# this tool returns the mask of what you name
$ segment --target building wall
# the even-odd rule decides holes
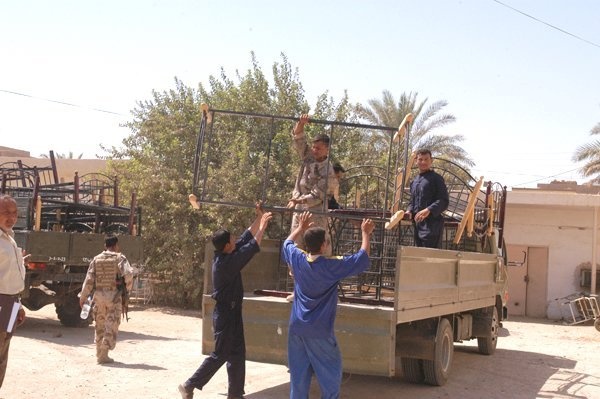
[[[56,159],[57,170],[59,177],[59,181],[70,182],[74,181],[75,172],[78,172],[80,176],[89,173],[101,173],[105,172],[106,166],[106,160],[98,159]],[[49,158],[18,157],[13,156],[0,156],[0,165],[9,162],[16,162],[19,160],[28,167],[44,167],[51,166],[51,162]]]
[[[25,151],[8,147],[2,146],[0,146],[0,157],[30,157],[30,153],[27,151]]]
[[[547,294],[546,298],[537,298],[547,303],[547,318],[560,319],[562,314],[555,299],[581,292],[580,281],[580,264],[592,261],[592,239],[594,224],[594,207],[600,206],[600,196],[567,192],[548,192],[536,190],[536,192],[526,191],[522,192],[514,191],[509,192],[507,199],[505,230],[505,239],[508,244],[536,247],[548,247]]]

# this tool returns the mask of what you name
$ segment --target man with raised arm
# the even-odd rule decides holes
[[[329,157],[329,150],[330,138],[325,134],[316,134],[309,147],[303,127],[310,122],[308,114],[303,114],[292,130],[293,147],[300,157],[302,162],[295,184],[292,196],[286,207],[292,209],[315,212],[327,210],[327,205],[323,210],[323,203],[336,192],[339,184]],[[327,215],[313,215],[313,225],[321,227],[328,233]],[[294,213],[291,230],[293,231],[298,223],[298,213]],[[330,241],[326,253],[331,254]]]
[[[237,240],[228,230],[220,229],[213,233],[212,240],[215,250],[212,268],[213,290],[212,297],[216,302],[213,318],[213,325],[215,344],[215,349],[203,362],[191,377],[177,387],[182,399],[192,399],[194,389],[202,389],[223,364],[227,362],[228,383],[228,399],[238,399],[243,398],[245,381],[245,359],[246,351],[242,315],[243,285],[241,271],[260,250],[259,246],[272,215],[270,212],[263,212],[261,204],[257,203],[255,211],[256,217],[252,224]]]
[[[337,290],[338,284],[341,279],[361,273],[368,269],[370,262],[369,258],[370,236],[374,229],[374,223],[369,219],[364,219],[361,225],[362,239],[360,251],[351,255],[330,257],[323,256],[328,241],[324,229],[320,227],[312,227],[311,215],[308,211],[298,215],[298,224],[283,244],[283,255],[294,275],[294,300],[290,317],[288,337],[288,364],[291,378],[290,399],[305,399],[309,397],[310,384],[313,371],[319,383],[323,399],[339,398],[342,374],[342,362],[341,355],[334,333],[334,325],[338,297]],[[299,249],[294,243],[302,235],[305,239],[306,251]]]

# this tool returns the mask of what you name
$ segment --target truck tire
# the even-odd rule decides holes
[[[435,338],[434,351],[434,356],[433,360],[423,360],[423,369],[425,382],[430,385],[441,386],[447,382],[453,357],[453,331],[449,321],[443,318],[439,321]]]
[[[423,361],[420,359],[410,358],[406,358],[402,357],[401,360],[402,370],[404,378],[407,382],[416,383],[423,383],[425,379],[423,369]]]
[[[498,313],[496,308],[494,305],[492,312],[492,316],[489,322],[489,335],[484,337],[479,337],[477,338],[479,353],[486,355],[491,355],[495,352],[497,344],[498,337],[499,323]]]
[[[63,325],[67,327],[86,327],[91,324],[92,318],[92,312],[87,319],[83,320],[80,317],[81,309],[79,305],[79,299],[75,296],[70,296],[61,304],[55,304],[57,316],[61,323]]]

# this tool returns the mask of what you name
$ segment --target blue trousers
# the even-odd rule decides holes
[[[245,376],[245,344],[241,304],[232,309],[228,306],[220,306],[217,303],[213,315],[213,321],[215,344],[215,348],[211,355],[207,357],[196,371],[186,382],[185,386],[200,389],[207,383],[223,364],[227,363],[228,383],[228,395],[236,397],[240,397],[244,394]]]
[[[291,380],[290,387],[290,399],[309,399],[310,385],[313,373],[315,374],[321,390],[322,399],[339,399],[342,376],[342,366],[341,353],[337,344],[335,337],[327,338],[307,338],[291,334],[288,336],[288,362]]]

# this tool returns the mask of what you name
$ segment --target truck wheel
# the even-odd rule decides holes
[[[477,338],[479,353],[486,355],[491,355],[495,352],[497,344],[498,336],[499,322],[498,313],[496,308],[494,305],[491,319],[489,323],[489,336],[481,337]]]
[[[92,319],[92,313],[90,312],[88,319],[84,320],[81,319],[80,316],[81,309],[79,305],[79,299],[75,296],[70,296],[65,299],[64,303],[55,305],[56,309],[57,316],[60,321],[62,325],[69,327],[87,327],[91,323]]]
[[[424,383],[423,361],[420,359],[410,358],[406,358],[402,357],[401,362],[403,375],[405,380],[412,383]]]
[[[448,319],[442,318],[439,322],[435,339],[434,350],[434,360],[423,360],[424,379],[427,384],[438,386],[442,386],[447,382],[451,366],[453,355],[453,331]]]

